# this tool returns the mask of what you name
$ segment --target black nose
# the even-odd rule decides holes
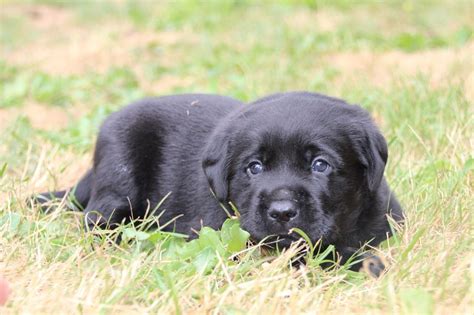
[[[294,203],[289,200],[279,200],[271,202],[268,212],[269,217],[273,220],[283,222],[288,222],[298,216],[298,212]]]

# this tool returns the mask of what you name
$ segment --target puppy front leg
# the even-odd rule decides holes
[[[360,249],[352,247],[341,247],[336,249],[336,251],[340,257],[340,264],[342,265],[346,263],[351,257],[356,262],[352,264],[349,269],[355,271],[363,271],[367,273],[374,278],[378,278],[383,273],[386,268],[384,263],[381,258],[374,254],[366,252],[360,253]]]
[[[102,229],[116,229],[123,221],[128,222],[132,216],[131,205],[125,202],[121,202],[118,199],[114,200],[109,199],[105,200],[92,200],[88,205],[84,211],[85,216],[84,219],[86,232],[87,230]]]

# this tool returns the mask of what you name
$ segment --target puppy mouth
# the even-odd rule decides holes
[[[302,238],[298,235],[293,233],[288,233],[284,234],[273,234],[266,237],[264,242],[265,246],[267,246],[273,248],[277,247],[282,248],[286,248],[290,247],[293,243],[298,241]]]

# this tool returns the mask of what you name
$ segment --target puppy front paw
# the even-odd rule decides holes
[[[375,278],[379,278],[383,273],[386,269],[385,263],[384,262],[381,258],[377,256],[372,254],[369,254],[363,259],[362,264],[360,270],[368,274],[372,277]]]

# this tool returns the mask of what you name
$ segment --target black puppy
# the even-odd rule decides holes
[[[200,94],[172,96],[141,100],[111,115],[103,124],[96,145],[93,168],[82,178],[73,191],[76,201],[84,208],[87,226],[113,226],[134,218],[143,218],[149,209],[154,209],[167,194],[171,193],[157,211],[161,213],[160,222],[176,221],[166,228],[192,236],[203,225],[218,229],[227,217],[219,203],[233,202],[240,212],[241,227],[250,233],[253,240],[260,241],[270,236],[278,240],[279,246],[286,247],[299,238],[297,234],[288,232],[293,228],[300,228],[315,242],[320,240],[323,246],[334,245],[344,262],[365,244],[375,246],[391,234],[387,216],[391,216],[397,221],[402,221],[402,209],[384,179],[384,170],[387,159],[387,144],[365,110],[338,99],[306,92],[292,92],[272,95],[246,105],[227,97]],[[377,259],[372,271],[377,275],[384,267]],[[63,197],[67,191],[53,192],[55,197]],[[358,269],[361,263],[352,267]]]

